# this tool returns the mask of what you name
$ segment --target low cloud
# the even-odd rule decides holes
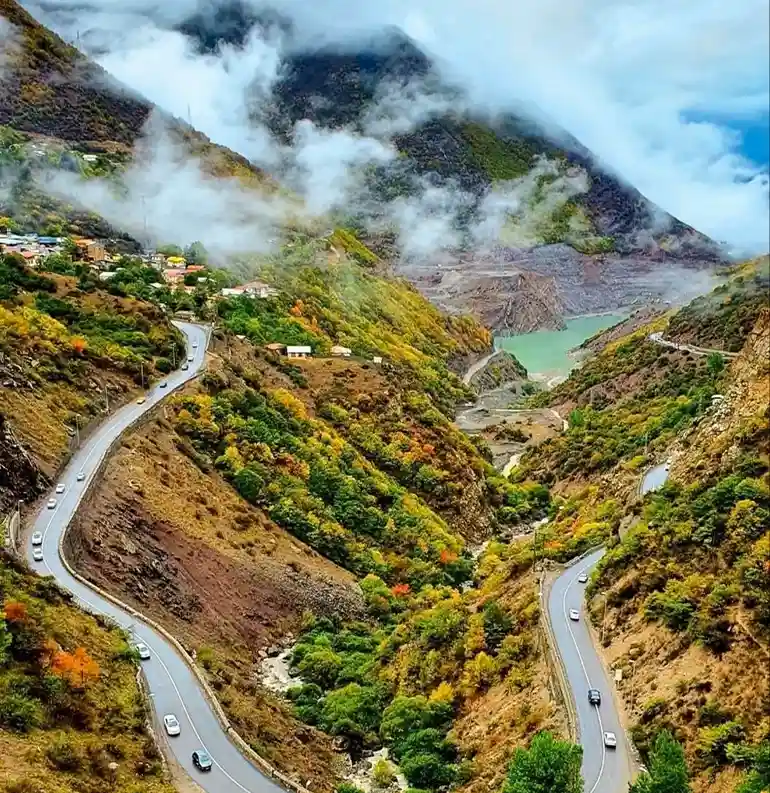
[[[373,105],[363,117],[362,126],[366,135],[388,139],[411,132],[424,123],[448,113],[462,114],[467,108],[465,100],[460,92],[441,88],[432,81],[415,79],[405,82],[386,82],[381,85]]]
[[[647,0],[619,6],[606,0],[576,0],[566,8],[561,0],[489,1],[481,11],[476,0],[388,0],[376,4],[337,0],[312,3],[296,0],[243,0],[256,11],[270,7],[293,20],[293,49],[313,49],[325,43],[341,48],[357,45],[389,25],[400,27],[431,56],[445,82],[463,89],[466,104],[491,115],[513,110],[570,133],[595,153],[605,167],[636,186],[651,200],[693,226],[741,251],[766,250],[769,236],[767,173],[738,155],[736,135],[716,122],[692,121],[693,113],[752,116],[768,107],[768,8],[766,0],[727,4],[718,0],[686,5]],[[280,31],[251,32],[242,47],[220,46],[216,53],[200,54],[186,37],[169,29],[201,8],[200,0],[172,0],[160,5],[144,0],[25,0],[24,5],[70,40],[76,39],[112,74],[178,117],[189,120],[215,141],[242,153],[264,168],[288,174],[304,195],[312,212],[345,205],[345,195],[367,204],[359,168],[387,163],[389,140],[447,109],[462,109],[462,103],[419,82],[387,86],[364,123],[363,136],[346,129],[327,134],[302,125],[296,129],[295,152],[289,153],[252,119],[266,109],[264,100],[281,74],[281,54],[287,45]],[[409,244],[405,230],[400,236],[409,251],[425,250],[424,239],[457,238],[446,218],[464,213],[465,197],[446,198],[453,185],[432,183],[416,196],[403,198],[381,213],[402,230],[410,229],[423,241]],[[481,245],[518,205],[519,189],[498,188],[484,198],[473,236]],[[206,0],[209,8],[223,4],[217,0]],[[526,238],[526,223],[517,225]]]
[[[125,230],[144,243],[173,242],[184,245],[199,239],[220,262],[231,256],[247,252],[267,252],[274,248],[279,238],[281,227],[297,209],[290,199],[279,195],[258,192],[244,186],[236,179],[213,178],[207,175],[200,162],[172,138],[160,118],[150,119],[145,136],[138,145],[135,159],[123,176],[121,186],[107,180],[82,178],[76,174],[63,171],[45,171],[40,176],[38,185],[48,193],[99,214],[114,226]]]
[[[303,120],[296,125],[290,156],[293,162],[289,170],[289,184],[297,188],[311,214],[319,215],[334,211],[345,211],[350,207],[352,196],[363,188],[363,168],[372,165],[384,165],[394,160],[397,155],[395,149],[373,138],[360,136],[346,130],[330,131],[318,128],[311,121]]]
[[[4,78],[6,69],[12,61],[21,48],[18,31],[13,25],[4,18],[0,16],[0,81]]]

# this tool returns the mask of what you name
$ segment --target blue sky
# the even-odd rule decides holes
[[[759,164],[766,165],[770,164],[770,115],[766,114],[756,119],[728,121],[728,126],[741,133],[743,139],[741,149],[742,153],[749,159]]]

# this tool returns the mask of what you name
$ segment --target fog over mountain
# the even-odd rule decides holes
[[[220,142],[267,166],[280,160],[275,139],[253,120],[270,109],[269,94],[285,74],[285,61],[326,44],[338,51],[360,53],[366,43],[394,25],[406,33],[432,63],[443,84],[463,90],[458,104],[435,90],[390,91],[379,98],[387,108],[370,111],[354,137],[370,137],[385,144],[450,108],[469,107],[478,115],[508,112],[534,120],[559,141],[566,131],[595,155],[606,169],[635,185],[648,198],[678,218],[736,249],[767,249],[768,231],[768,175],[738,155],[735,134],[712,123],[688,121],[688,113],[727,113],[749,115],[767,107],[768,6],[760,0],[726,4],[715,1],[676,7],[654,0],[620,6],[599,0],[582,0],[565,8],[563,2],[484,3],[392,0],[375,5],[333,0],[312,4],[281,0],[268,4],[256,0],[224,5],[214,0],[173,0],[160,6],[141,0],[57,0],[28,0],[23,5],[66,38],[76,42],[118,78]],[[383,154],[375,145],[358,142],[355,163],[378,162]]]

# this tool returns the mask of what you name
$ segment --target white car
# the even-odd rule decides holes
[[[570,609],[569,612],[569,616],[570,620],[575,621],[579,621],[579,611],[575,609]]]
[[[85,473],[81,471],[81,472],[78,473],[76,477],[77,481],[84,481],[85,477]]]
[[[135,644],[135,648],[141,660],[148,660],[150,657],[150,651],[146,644],[139,642]]]
[[[192,344],[193,348],[197,348],[198,346],[198,342],[196,341],[195,340]]]
[[[577,579],[579,583],[586,583],[588,580],[588,574],[584,572],[579,575]]]
[[[193,355],[189,355],[187,359],[188,362],[190,362],[194,361],[194,357]]]
[[[47,507],[48,509],[52,509],[56,508],[57,502],[56,498],[51,498],[50,497],[47,503]]]
[[[58,483],[56,487],[55,492],[58,494],[63,494],[65,491],[65,487],[64,483]]]
[[[138,398],[136,404],[142,405],[141,404],[145,403],[146,399],[144,396]]]
[[[41,532],[37,531],[32,534],[31,542],[33,546],[38,546],[42,545],[43,540],[43,536]]]
[[[39,562],[43,561],[43,550],[39,547],[35,547],[33,550],[33,559],[35,562]]]
[[[178,736],[181,731],[180,725],[175,715],[171,714],[168,714],[163,717],[164,728],[169,736]]]
[[[615,733],[610,731],[605,731],[603,734],[604,745],[609,748],[617,748],[617,739]]]
[[[185,371],[189,369],[189,366],[187,362],[186,362],[182,364],[181,369]]]

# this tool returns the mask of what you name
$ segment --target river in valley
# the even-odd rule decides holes
[[[591,315],[574,317],[566,320],[566,329],[558,331],[547,330],[512,336],[495,338],[495,348],[506,350],[515,356],[527,370],[532,379],[541,380],[564,379],[575,365],[576,360],[568,355],[568,351],[576,347],[599,331],[612,326],[626,318],[626,313]]]

